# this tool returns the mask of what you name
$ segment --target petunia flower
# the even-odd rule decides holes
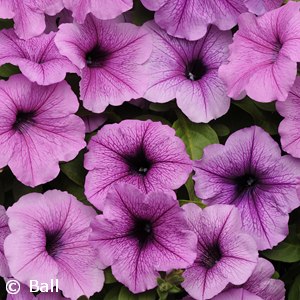
[[[7,237],[10,232],[8,225],[8,218],[6,214],[6,211],[4,207],[0,205],[0,276],[3,277],[9,277],[10,275],[9,267],[8,267],[6,258],[4,254],[4,249],[3,247],[5,238]]]
[[[218,67],[228,59],[228,46],[232,40],[231,31],[221,31],[214,26],[210,26],[207,33],[202,39],[193,42],[171,37],[153,22],[148,22],[147,27],[152,34],[153,42],[153,50],[149,60],[146,64],[149,80],[148,89],[144,97],[153,102],[164,103],[176,98],[178,107],[194,122],[208,122],[225,114],[229,108],[230,103],[230,99],[226,94],[226,88],[223,82],[218,76]]]
[[[95,206],[101,210],[108,190],[114,183],[121,182],[129,183],[137,187],[145,193],[156,190],[168,191],[177,189],[186,182],[192,170],[192,164],[185,150],[185,146],[179,138],[175,136],[175,131],[167,125],[163,125],[159,122],[131,120],[125,120],[118,124],[106,125],[98,131],[97,135],[93,136],[88,145],[89,152],[85,154],[84,167],[89,171],[86,177],[85,186],[85,193],[89,201]]]
[[[13,1],[11,0],[0,0],[0,18],[4,19],[8,19],[13,18],[14,14],[13,9]]]
[[[8,165],[18,180],[25,184],[33,187],[51,180],[55,178],[59,172],[59,161],[69,161],[75,158],[81,149],[85,147],[85,127],[83,121],[73,114],[78,110],[79,104],[76,96],[66,82],[63,82],[45,87],[32,83],[22,75],[14,75],[7,81],[0,81],[0,168]]]
[[[36,295],[36,296],[32,293],[30,292],[30,288],[27,286],[23,284],[20,284],[20,291],[16,294],[8,294],[6,300],[67,300],[67,298],[63,297],[61,293],[62,292],[52,292],[50,291],[46,292],[42,292]]]
[[[278,144],[261,128],[254,126],[234,132],[227,140],[225,145],[216,144],[207,146],[204,150],[204,154],[201,160],[195,162],[195,191],[205,204],[210,205],[219,203],[236,205],[242,215],[243,229],[254,237],[260,250],[271,248],[284,239],[288,233],[288,213],[299,206],[299,200],[297,196],[296,189],[299,184],[299,164],[295,162],[288,156],[281,156],[281,150]]]
[[[76,72],[77,68],[65,57],[61,55],[55,45],[54,41],[55,33],[43,34],[39,36],[25,41],[18,38],[13,29],[0,30],[0,38],[1,42],[0,47],[0,66],[6,63],[10,63],[18,66],[23,74],[32,82],[36,82],[40,85],[48,85],[62,81],[64,79],[67,72]]]
[[[250,12],[255,14],[257,15],[261,15],[268,11],[270,11],[277,8],[281,6],[284,1],[282,0],[244,0],[246,6],[249,10]]]
[[[104,282],[104,278],[103,271],[99,269],[99,265],[96,262],[96,253],[91,246],[88,240],[90,230],[89,226],[96,213],[92,208],[84,205],[73,196],[65,192],[53,190],[48,191],[44,194],[34,193],[28,194],[22,197],[11,207],[7,211],[11,233],[6,239],[4,244],[5,254],[13,277],[25,284],[29,285],[30,280],[34,279],[40,282],[47,283],[50,287],[51,279],[58,280],[59,286],[65,297],[75,300],[84,295],[88,297],[101,290]]]
[[[215,300],[229,300],[227,299],[241,300],[245,299],[250,300],[285,300],[285,291],[284,284],[281,280],[271,279],[275,271],[273,265],[268,261],[262,258],[258,258],[258,263],[249,279],[241,286],[236,287],[232,286],[228,288],[223,292],[217,296],[212,299]]]
[[[244,0],[216,0],[212,1],[202,0],[193,1],[179,0],[176,1],[172,0],[140,0],[148,10],[156,11],[155,20],[160,27],[166,30],[168,34],[180,38],[184,38],[190,40],[197,40],[201,38],[206,34],[208,25],[213,24],[222,30],[229,30],[237,24],[237,19],[240,14],[247,11]]]
[[[84,107],[94,112],[98,113],[103,112],[108,105],[120,105],[125,101],[129,101],[133,98],[141,98],[146,90],[147,78],[142,64],[149,58],[152,49],[151,36],[144,29],[128,23],[120,23],[116,20],[104,21],[100,21],[90,15],[82,25],[75,24],[62,24],[55,38],[55,42],[61,54],[69,58],[81,71],[80,94]]]
[[[198,238],[197,251],[197,257],[193,265],[187,268],[183,274],[184,280],[182,287],[194,298],[198,300],[210,299],[219,293],[230,283],[237,285],[245,283],[252,273],[257,263],[258,253],[255,241],[250,235],[246,234],[241,230],[242,226],[241,217],[237,209],[231,205],[216,205],[208,207],[203,210],[195,204],[187,204],[182,207],[184,208],[189,228],[195,232]]]
[[[72,12],[66,9],[61,10],[58,14],[51,16],[47,15],[45,16],[46,28],[44,32],[47,33],[53,32],[57,32],[58,30],[59,25],[66,23],[72,23],[73,21]]]
[[[75,0],[63,0],[65,7],[73,12],[73,16],[75,20],[79,23],[83,23],[85,20],[87,15],[90,13],[97,18],[102,20],[113,19],[125,12],[129,10],[133,7],[133,0],[112,0],[114,1],[108,0],[79,0],[81,1]]]
[[[282,102],[277,102],[276,105],[277,110],[285,119],[280,123],[279,128],[279,133],[281,137],[281,143],[283,150],[292,155],[293,157],[300,158],[300,134],[299,130],[300,122],[300,79],[298,76],[295,83],[290,92],[286,101]]]
[[[52,16],[57,14],[59,12],[64,8],[62,0],[37,0],[33,1],[15,0],[0,0],[0,18],[13,18],[14,20],[16,33],[20,38],[24,39],[28,39],[39,35],[43,33],[46,27],[45,20],[45,14]]]
[[[274,100],[285,101],[296,78],[297,70],[297,62],[300,62],[300,53],[298,50],[300,46],[300,3],[290,1],[280,8],[268,12],[261,17],[257,17],[249,12],[241,15],[238,22],[239,29],[234,36],[233,43],[230,47],[230,52],[229,63],[221,66],[219,70],[219,74],[226,84],[228,88],[228,95],[235,99],[242,99],[246,94],[256,101],[263,102],[269,102]]]
[[[133,293],[137,293],[154,288],[157,284],[156,280],[159,275],[158,271],[169,271],[172,269],[184,268],[192,264],[196,256],[195,248],[196,246],[196,237],[193,232],[187,229],[187,224],[184,217],[183,211],[180,207],[178,201],[169,194],[161,192],[151,192],[146,195],[141,192],[136,188],[128,184],[116,184],[108,193],[102,215],[97,216],[91,224],[92,230],[90,237],[90,241],[98,252],[98,258],[101,264],[113,267],[112,272],[116,279],[128,287]]]
[[[83,121],[84,121],[86,130],[85,131],[86,133],[90,133],[94,131],[101,126],[107,121],[107,116],[106,116],[103,114],[92,114],[90,115],[89,115],[82,117]]]

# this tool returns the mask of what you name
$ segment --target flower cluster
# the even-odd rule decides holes
[[[0,197],[0,275],[5,281],[16,280],[20,283],[20,295],[7,295],[8,300],[75,300],[82,296],[98,299],[110,299],[112,293],[144,294],[151,299],[168,299],[169,294],[179,294],[180,299],[213,300],[283,300],[286,292],[284,282],[274,276],[275,268],[268,258],[285,262],[299,262],[300,255],[296,254],[291,258],[282,257],[282,240],[289,239],[299,247],[298,232],[293,230],[300,205],[300,80],[296,73],[300,60],[300,2],[278,0],[156,0],[80,0],[0,0]],[[60,292],[49,290],[34,294],[30,290],[30,280],[36,280],[50,287],[54,279]],[[288,267],[275,266],[278,277],[287,281],[291,296],[291,268],[282,276]],[[107,274],[110,270],[114,285],[108,293]]]

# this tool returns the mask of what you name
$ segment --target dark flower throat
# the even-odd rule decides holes
[[[201,79],[206,73],[207,72],[207,68],[200,59],[196,59],[192,61],[188,63],[188,64],[186,67],[185,74],[186,78],[187,78],[193,81],[197,81]]]
[[[18,111],[16,117],[15,121],[13,124],[13,129],[20,131],[26,127],[28,125],[34,123],[35,112],[33,111],[27,111],[29,112],[23,111]]]
[[[101,49],[99,45],[97,45],[87,53],[86,54],[86,58],[85,56],[87,66],[90,68],[96,68],[103,67],[107,58],[108,58],[109,54],[108,52],[102,49]]]
[[[201,259],[201,265],[206,268],[209,269],[213,267],[217,264],[217,262],[221,260],[222,256],[222,253],[218,243],[215,243],[207,248],[204,253],[202,258]]]
[[[60,242],[61,236],[59,232],[46,232],[46,244],[45,246],[46,250],[49,255],[49,256],[53,257],[57,254],[59,249],[61,245],[61,240]]]
[[[144,150],[142,149],[140,149],[136,154],[132,156],[128,156],[125,158],[132,171],[141,175],[146,175],[149,170],[150,169],[152,164],[151,163],[147,157]]]
[[[258,179],[255,175],[249,174],[247,172],[247,174],[237,177],[234,180],[235,183],[237,188],[237,192],[240,193],[241,193],[248,190],[253,188],[257,185],[258,181]]]
[[[142,246],[146,244],[152,238],[153,234],[153,228],[151,222],[147,220],[141,219],[137,219],[135,222],[134,227],[131,233],[131,234],[134,238],[138,239],[140,246]]]

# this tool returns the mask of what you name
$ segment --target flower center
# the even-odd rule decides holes
[[[147,220],[143,219],[137,219],[135,222],[134,227],[132,231],[132,236],[133,236],[138,240],[140,245],[143,245],[147,243],[151,238],[153,234],[153,230],[151,222]]]
[[[206,268],[209,269],[213,267],[220,261],[222,257],[222,253],[218,243],[216,243],[210,246],[204,251],[203,256],[201,259],[201,265]]]
[[[256,186],[258,182],[258,178],[254,175],[250,174],[247,174],[240,176],[234,179],[235,183],[237,187],[237,191],[240,193],[244,191],[252,188]]]
[[[57,253],[61,245],[61,241],[60,240],[61,236],[60,236],[59,232],[46,232],[46,243],[45,247],[47,252],[49,255],[49,256],[54,257]]]
[[[27,111],[29,112],[23,111],[18,111],[16,115],[15,121],[13,124],[13,129],[20,131],[22,131],[27,126],[33,123],[34,123],[35,112],[33,111]]]
[[[185,74],[186,78],[191,79],[189,80],[195,81],[199,80],[205,75],[207,71],[207,67],[203,64],[202,60],[198,59],[196,59],[192,61],[188,63],[188,64],[186,67]]]
[[[151,163],[146,156],[146,155],[143,149],[140,149],[137,153],[136,155],[126,157],[126,160],[130,167],[132,171],[141,175],[146,175],[147,173],[150,169],[152,164]]]
[[[101,49],[99,45],[97,45],[87,53],[86,54],[86,58],[85,56],[87,66],[90,68],[94,68],[103,67],[107,58],[108,58],[109,54],[109,53],[102,49]]]

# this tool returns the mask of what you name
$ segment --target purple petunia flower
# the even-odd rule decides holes
[[[89,152],[85,155],[84,166],[89,171],[86,178],[85,187],[85,193],[89,201],[99,209],[103,209],[103,202],[110,187],[117,182],[125,182],[136,186],[145,193],[156,190],[168,191],[176,189],[185,183],[192,170],[192,164],[185,150],[184,144],[179,138],[175,136],[175,131],[167,125],[163,125],[159,122],[131,120],[125,120],[118,124],[106,125],[92,138],[88,145]]]
[[[85,131],[86,133],[90,133],[94,131],[101,126],[107,121],[107,116],[106,116],[103,114],[92,114],[90,115],[89,115],[82,117],[83,121],[84,121],[86,130]]]
[[[176,0],[178,1],[170,0],[159,0],[155,1],[151,0],[141,0],[145,7],[151,10],[156,11],[155,16],[155,20],[158,25],[164,29],[171,35],[180,38],[185,38],[189,40],[197,40],[201,38],[206,34],[208,25],[213,24],[222,30],[228,30],[236,25],[238,16],[242,13],[248,11],[243,0],[216,0],[212,1],[200,0],[196,1]]]
[[[13,18],[15,25],[15,29],[18,36],[23,39],[28,39],[39,35],[43,33],[46,27],[45,20],[45,14],[53,16],[59,12],[64,8],[62,0],[37,0],[33,1],[15,0],[0,0],[0,18]]]
[[[0,168],[8,165],[16,177],[23,183],[30,186],[35,186],[49,181],[55,178],[59,172],[59,161],[69,161],[75,158],[81,149],[85,147],[85,127],[83,121],[78,117],[74,115],[79,106],[76,95],[72,91],[69,85],[65,82],[45,87],[30,82],[22,75],[14,75],[7,81],[0,81]]]
[[[281,4],[285,1],[283,0],[244,0],[246,6],[249,10],[251,12],[257,15],[261,15],[268,11],[270,11],[281,6]]]
[[[6,300],[67,300],[67,298],[63,297],[60,292],[50,292],[52,291],[46,292],[42,292],[35,296],[35,295],[31,293],[29,287],[23,284],[20,284],[20,291],[16,294],[8,294]]]
[[[44,194],[32,193],[21,197],[17,203],[7,210],[7,214],[9,218],[9,225],[11,233],[6,239],[4,245],[5,252],[12,275],[18,280],[25,284],[29,285],[29,281],[33,279],[50,285],[51,279],[58,279],[59,287],[65,296],[75,300],[82,295],[89,297],[102,288],[104,281],[103,271],[99,269],[95,259],[96,253],[91,246],[88,240],[90,230],[89,226],[96,213],[91,207],[86,206],[81,203],[73,196],[65,192],[53,190]]]
[[[65,7],[73,12],[73,16],[75,20],[79,23],[84,23],[86,16],[90,13],[97,18],[102,20],[113,19],[120,15],[124,12],[130,10],[133,6],[133,0],[113,0],[115,1],[107,0],[79,0],[81,1],[75,0],[63,0]]]
[[[11,0],[0,0],[0,18],[4,19],[13,18],[14,14],[13,9],[13,1]]]
[[[253,99],[262,102],[269,102],[274,100],[285,101],[296,78],[297,70],[297,62],[300,62],[300,53],[298,50],[300,46],[300,3],[291,1],[282,7],[269,12],[260,17],[257,17],[250,13],[242,14],[239,18],[239,29],[234,36],[233,44],[230,47],[230,52],[229,63],[220,67],[219,72],[220,77],[224,80],[228,87],[228,95],[235,99],[241,99],[247,94]]]
[[[0,205],[0,276],[3,277],[8,277],[10,276],[10,272],[8,267],[6,258],[4,254],[4,250],[3,247],[5,238],[7,237],[10,232],[8,225],[8,218],[4,207]]]
[[[45,18],[46,26],[45,33],[56,32],[58,31],[59,27],[59,25],[66,23],[72,23],[73,21],[72,12],[66,9],[64,9],[57,14],[53,16],[46,15]]]
[[[6,63],[10,63],[18,66],[23,74],[32,82],[36,82],[40,85],[48,85],[62,81],[64,79],[67,72],[76,72],[78,69],[65,57],[61,55],[55,45],[54,41],[55,33],[44,34],[34,38],[25,41],[18,38],[13,29],[9,29],[0,31],[0,38],[1,42],[0,47],[0,66]]]
[[[257,263],[258,252],[255,242],[250,235],[246,234],[241,230],[242,224],[240,215],[238,211],[234,206],[228,205],[216,205],[208,207],[203,210],[195,204],[188,204],[183,206],[190,229],[196,233],[198,238],[197,251],[197,257],[193,265],[187,268],[183,274],[184,280],[182,287],[194,298],[198,300],[209,299],[221,292],[229,283],[237,285],[245,283],[252,273]]]
[[[225,145],[216,144],[207,146],[204,151],[203,159],[195,162],[195,192],[202,199],[204,203],[210,205],[218,203],[231,204],[236,205],[242,216],[243,228],[254,237],[260,250],[271,248],[285,238],[288,233],[288,213],[299,206],[299,200],[297,196],[296,189],[299,182],[299,164],[292,162],[292,158],[288,156],[281,156],[281,150],[277,143],[261,128],[255,126],[237,131],[229,137]]]
[[[179,108],[194,122],[206,122],[219,117],[225,114],[229,108],[230,103],[230,99],[226,94],[226,88],[223,82],[218,76],[218,67],[228,59],[228,46],[232,40],[231,31],[221,31],[214,26],[210,26],[206,35],[202,39],[193,42],[171,37],[161,29],[153,22],[148,22],[147,27],[153,35],[153,50],[150,58],[146,63],[149,80],[148,89],[144,97],[150,101],[163,103],[176,98]]]
[[[275,271],[273,265],[268,261],[262,258],[258,258],[258,263],[252,274],[246,283],[241,286],[228,288],[222,293],[212,299],[215,300],[229,300],[227,299],[241,300],[245,299],[250,300],[285,300],[285,291],[284,284],[281,280],[271,279]]]
[[[283,150],[292,155],[293,157],[300,158],[300,134],[299,130],[300,124],[300,79],[298,76],[294,85],[291,90],[287,99],[285,102],[277,102],[276,105],[277,110],[285,119],[280,123],[279,128],[279,133],[281,137],[281,142]]]
[[[196,246],[196,237],[193,232],[187,229],[187,224],[184,218],[183,210],[180,207],[177,200],[167,193],[159,192],[151,192],[145,195],[133,186],[124,183],[115,185],[108,193],[103,212],[103,215],[97,216],[91,224],[92,230],[90,237],[91,242],[98,251],[98,256],[102,264],[108,266],[112,265],[112,271],[116,279],[128,287],[132,292],[137,293],[154,288],[157,284],[156,278],[159,277],[158,271],[169,271],[174,268],[184,268],[192,264],[196,256],[195,248]]]
[[[89,16],[83,25],[73,24],[62,24],[56,36],[55,41],[58,48],[61,54],[69,58],[81,71],[80,92],[84,107],[97,113],[103,112],[109,104],[116,105],[120,105],[125,101],[129,101],[133,98],[141,98],[146,90],[147,80],[144,69],[142,65],[149,57],[152,49],[151,36],[144,29],[128,23],[120,23],[116,20],[106,21],[101,21]]]

